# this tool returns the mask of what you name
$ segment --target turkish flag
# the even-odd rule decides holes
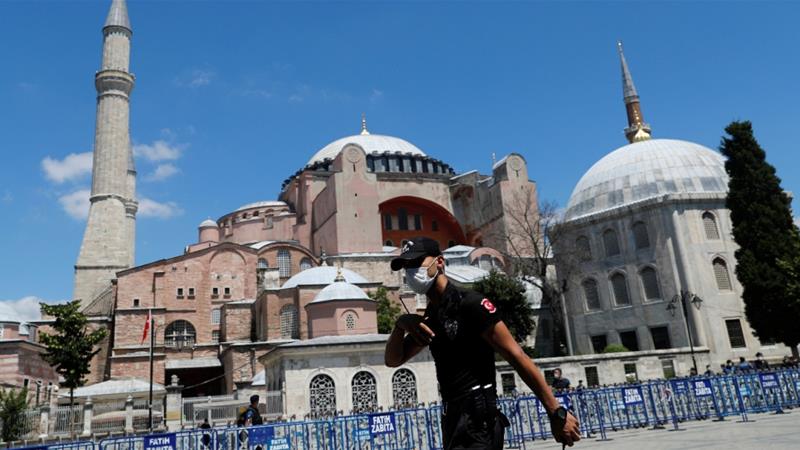
[[[144,326],[142,338],[140,344],[144,344],[142,343],[146,340],[151,324],[152,318],[151,314],[151,310],[149,310],[147,320]]]

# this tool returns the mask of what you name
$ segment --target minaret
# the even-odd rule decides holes
[[[623,94],[628,120],[628,126],[624,131],[627,138],[631,143],[650,139],[651,135],[651,130],[649,125],[645,123],[641,111],[639,97],[633,82],[623,51],[622,43],[618,41],[618,50],[620,58],[622,73]]]
[[[132,33],[125,0],[113,0],[103,30],[103,47],[102,66],[95,76],[95,84],[97,92],[96,123],[89,216],[75,269],[74,299],[81,299],[85,307],[108,287],[118,271],[131,267],[134,262],[135,217],[138,206],[135,194],[136,173],[131,149],[129,129],[129,97],[134,85],[134,77],[129,71],[130,45]]]

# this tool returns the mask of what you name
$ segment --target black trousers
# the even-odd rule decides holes
[[[477,389],[454,401],[443,402],[442,420],[443,450],[477,449],[490,450],[502,450],[504,441],[504,430],[509,424],[508,419],[497,409],[495,392],[493,390]]]

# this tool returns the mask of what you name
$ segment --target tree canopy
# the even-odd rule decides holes
[[[502,319],[517,342],[523,343],[536,327],[533,317],[534,313],[533,309],[525,297],[525,287],[519,280],[505,275],[504,273],[492,270],[488,276],[474,283],[473,289],[486,297],[499,309]]]
[[[379,287],[378,289],[369,293],[370,298],[371,298],[377,302],[377,312],[378,332],[384,334],[391,333],[397,318],[401,315],[401,311],[400,307],[390,300],[387,294],[387,290],[383,287]]]
[[[789,198],[782,188],[774,167],[766,161],[766,155],[754,136],[751,122],[731,122],[725,130],[728,135],[722,138],[720,150],[727,158],[725,168],[730,178],[726,205],[730,212],[734,239],[740,248],[736,252],[736,275],[743,287],[743,297],[747,319],[762,342],[776,341],[786,343],[796,355],[796,347],[800,340],[800,295],[790,287],[798,284],[798,253],[800,249],[800,235],[793,221]]]
[[[28,394],[27,389],[2,389],[0,392],[0,428],[2,428],[2,441],[7,443],[19,440],[24,431],[25,419],[24,414],[28,406],[27,398]]]
[[[56,333],[51,334],[43,332],[40,335],[40,341],[46,348],[46,352],[42,354],[42,358],[49,363],[64,380],[63,385],[70,389],[70,398],[74,389],[84,384],[84,377],[90,373],[90,367],[91,359],[101,350],[97,347],[107,335],[107,329],[101,328],[93,331],[89,330],[87,317],[79,310],[80,301],[77,300],[63,304],[52,305],[41,303],[43,314],[55,318],[54,322],[51,326]]]

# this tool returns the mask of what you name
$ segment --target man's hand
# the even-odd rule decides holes
[[[550,420],[552,433],[556,441],[568,446],[573,446],[574,442],[580,441],[580,424],[576,417],[570,412],[568,412],[565,421],[559,418],[551,415]]]
[[[417,314],[404,314],[399,317],[396,322],[396,326],[409,334],[419,346],[425,346],[429,344],[434,336],[433,331],[428,326],[423,323],[424,317]]]

